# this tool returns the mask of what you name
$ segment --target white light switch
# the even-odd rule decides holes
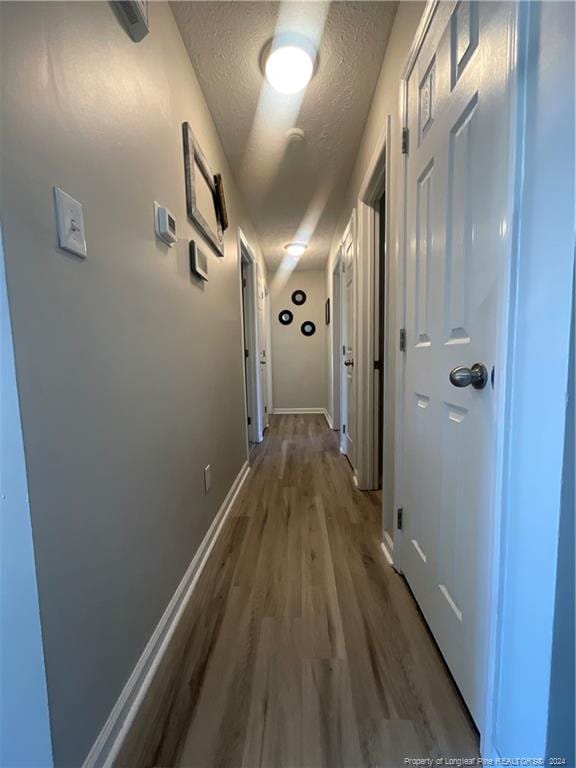
[[[61,248],[75,254],[80,257],[85,258],[87,253],[84,223],[82,205],[59,188],[54,188],[55,196],[57,225],[59,244]]]

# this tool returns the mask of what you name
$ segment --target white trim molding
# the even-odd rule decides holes
[[[283,415],[296,414],[327,414],[326,409],[321,407],[302,407],[298,408],[274,408],[273,413],[278,415],[285,414]]]
[[[249,463],[245,462],[226,496],[206,534],[170,601],[102,729],[84,762],[82,768],[108,768],[112,766],[132,725],[138,716],[139,708],[155,676],[161,661],[176,630],[208,559],[221,532],[238,494],[241,489],[250,470]]]
[[[390,200],[391,196],[390,179],[391,159],[390,155],[391,115],[387,115],[385,127],[380,136],[362,183],[357,203],[358,215],[357,248],[359,310],[357,315],[359,348],[356,357],[358,361],[357,395],[358,401],[357,444],[356,463],[358,474],[359,487],[364,490],[376,489],[378,485],[378,411],[379,407],[377,377],[382,376],[386,379],[387,337],[390,327],[387,295],[383,297],[378,296],[379,282],[380,231],[378,206],[381,195],[385,193],[386,208],[385,267],[385,285],[386,293],[390,292]],[[378,357],[379,328],[378,317],[378,304],[384,300],[386,316],[384,335],[384,359],[380,361],[380,371],[375,370],[374,362]],[[386,421],[386,410],[390,406],[384,391],[384,421]]]
[[[342,378],[343,374],[342,343],[342,244],[340,244],[337,253],[329,278],[330,282],[331,305],[330,342],[330,374],[331,392],[332,428],[340,431],[342,420]]]

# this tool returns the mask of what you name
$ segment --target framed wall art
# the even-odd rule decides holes
[[[224,257],[222,215],[219,200],[219,195],[215,178],[210,169],[207,160],[195,138],[188,122],[184,122],[182,126],[184,158],[187,213],[188,217],[197,228],[218,256]],[[216,224],[216,232],[201,211],[198,204],[198,179],[196,175],[197,169],[211,192]],[[221,191],[221,198],[223,201],[223,191]]]
[[[189,250],[190,266],[193,273],[204,281],[208,281],[208,261],[207,257],[197,246],[195,241],[191,240],[189,244]]]

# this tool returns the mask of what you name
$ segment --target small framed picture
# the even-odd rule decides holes
[[[325,304],[325,324],[328,325],[330,324],[330,298],[327,298]]]
[[[206,256],[198,247],[195,241],[191,239],[189,246],[190,268],[193,273],[205,281],[208,281],[208,260]]]

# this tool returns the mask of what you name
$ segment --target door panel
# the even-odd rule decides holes
[[[408,81],[408,123],[410,143],[407,165],[406,363],[405,396],[405,540],[402,568],[478,726],[482,729],[485,700],[488,586],[495,434],[493,386],[457,388],[449,381],[452,368],[482,362],[490,373],[495,361],[502,320],[502,288],[508,260],[507,247],[510,96],[508,83],[507,38],[511,21],[512,3],[439,3]]]
[[[353,222],[351,222],[347,230],[344,238],[342,259],[343,263],[343,281],[344,285],[343,298],[343,363],[344,367],[343,386],[343,419],[346,423],[343,427],[342,444],[342,450],[348,458],[353,468],[355,468],[354,450],[355,446],[356,410],[356,401],[354,363],[355,313],[355,248]]]

